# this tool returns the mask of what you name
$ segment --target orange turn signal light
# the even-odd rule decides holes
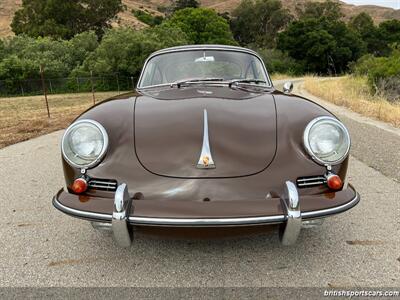
[[[343,187],[343,183],[341,179],[338,175],[333,174],[329,174],[327,177],[327,184],[330,189],[335,190],[339,190]]]
[[[74,193],[79,194],[80,194],[86,191],[87,189],[87,181],[83,178],[77,178],[73,183],[71,188]]]

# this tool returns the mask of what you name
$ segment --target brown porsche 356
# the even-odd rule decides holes
[[[95,228],[111,229],[115,240],[120,246],[129,247],[133,239],[132,228],[138,226],[181,227],[210,227],[253,226],[280,224],[280,238],[283,244],[295,243],[301,228],[320,224],[322,218],[343,212],[355,206],[361,197],[346,180],[350,143],[349,133],[343,124],[331,113],[314,102],[291,94],[292,84],[285,84],[283,93],[274,88],[261,58],[253,51],[237,47],[213,45],[197,45],[170,48],[153,53],[145,63],[135,92],[118,96],[98,104],[82,114],[68,127],[62,139],[62,159],[67,187],[60,190],[53,199],[54,206],[66,214],[91,221]]]

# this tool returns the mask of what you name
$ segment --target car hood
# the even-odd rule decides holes
[[[186,178],[221,178],[247,176],[261,172],[269,166],[275,156],[277,135],[276,124],[276,110],[273,96],[269,93],[258,93],[242,90],[236,90],[225,87],[189,87],[178,89],[168,89],[149,92],[137,97],[135,102],[134,123],[135,152],[139,161],[145,169],[157,175]],[[204,111],[207,111],[209,144],[215,168],[209,169],[199,169],[197,165],[202,151],[204,126]]]

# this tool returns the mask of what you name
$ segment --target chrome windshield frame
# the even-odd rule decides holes
[[[167,86],[171,86],[172,83],[166,83],[141,87],[140,85],[143,78],[144,72],[150,60],[157,56],[165,54],[180,52],[189,51],[202,51],[200,50],[209,51],[224,51],[237,52],[249,54],[255,56],[260,62],[264,71],[267,80],[267,84],[261,87],[268,88],[273,88],[273,84],[265,65],[262,59],[255,51],[248,49],[240,47],[231,46],[209,45],[196,45],[192,46],[184,46],[169,48],[157,51],[151,54],[146,60],[144,64],[138,82],[137,80],[136,90],[142,90],[152,88],[162,87]],[[228,84],[230,81],[224,82],[219,81],[218,84]],[[259,86],[258,84],[253,86]],[[252,85],[251,83],[247,85]]]

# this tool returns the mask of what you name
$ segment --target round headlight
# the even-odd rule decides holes
[[[311,121],[307,126],[304,132],[303,140],[305,148],[310,155],[317,163],[325,165],[332,165],[340,163],[347,157],[350,147],[350,137],[348,131],[344,125],[336,119],[332,117],[325,116],[323,117],[319,117]]]
[[[62,139],[62,153],[67,162],[72,166],[78,168],[88,168],[93,167],[98,164],[105,154],[108,146],[108,136],[103,126],[98,122],[91,120],[79,120],[68,127]]]

